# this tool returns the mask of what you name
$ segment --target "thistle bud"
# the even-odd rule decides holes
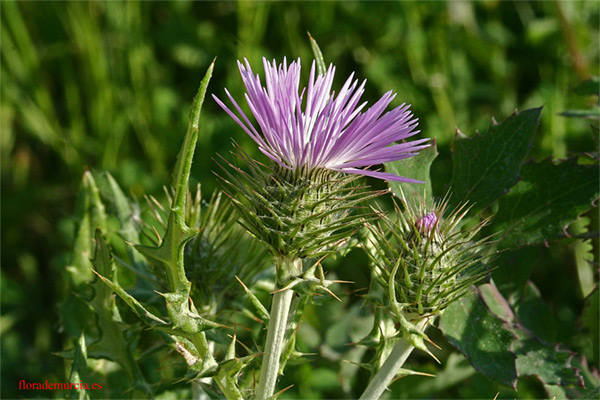
[[[437,222],[437,215],[433,212],[429,212],[415,222],[415,225],[418,231],[423,235],[429,235],[435,226]]]
[[[487,274],[486,262],[489,246],[488,238],[477,241],[473,239],[487,221],[484,221],[471,228],[461,229],[461,222],[469,209],[463,205],[446,217],[447,202],[443,202],[432,210],[427,210],[423,207],[419,210],[407,205],[403,211],[396,207],[396,220],[383,216],[379,225],[370,227],[372,245],[367,246],[374,270],[374,276],[378,283],[386,288],[389,304],[394,312],[415,319],[439,313],[452,302],[465,295],[471,286]]]

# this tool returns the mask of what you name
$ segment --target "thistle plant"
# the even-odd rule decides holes
[[[361,398],[366,399],[379,398],[398,373],[407,374],[412,372],[400,369],[414,348],[422,349],[437,360],[425,345],[425,341],[432,343],[424,332],[435,316],[441,314],[448,305],[466,295],[472,287],[489,273],[486,262],[490,255],[491,245],[489,238],[475,240],[476,235],[489,222],[485,220],[472,227],[465,228],[463,219],[470,209],[464,204],[451,212],[447,212],[448,202],[446,199],[429,209],[426,201],[408,202],[405,198],[401,205],[396,202],[394,217],[382,215],[376,224],[367,224],[369,234],[364,247],[371,260],[372,275],[371,290],[367,298],[388,313],[377,315],[374,329],[379,330],[362,342],[377,347],[375,359],[372,363],[373,378]],[[385,324],[385,320],[391,320],[392,324]],[[382,326],[389,328],[382,330]]]
[[[395,96],[390,91],[363,113],[366,103],[359,104],[366,82],[359,85],[353,74],[347,79],[337,95],[331,91],[336,68],[332,65],[325,71],[322,65],[318,74],[316,61],[312,64],[307,88],[300,90],[301,67],[300,60],[287,64],[285,59],[281,65],[263,59],[266,87],[262,85],[260,77],[254,74],[248,61],[238,66],[247,91],[245,99],[260,128],[259,133],[230,93],[225,91],[237,114],[214,95],[215,100],[243,129],[258,145],[260,150],[272,161],[269,167],[249,159],[242,151],[239,157],[248,163],[250,172],[246,173],[237,167],[223,179],[225,188],[242,217],[242,224],[256,237],[270,248],[278,268],[278,289],[274,295],[261,372],[256,393],[258,399],[269,399],[274,392],[293,293],[289,284],[303,275],[302,259],[317,257],[333,250],[331,245],[346,237],[363,221],[362,216],[350,213],[357,203],[373,197],[376,193],[362,193],[351,184],[355,179],[344,174],[364,175],[393,181],[412,182],[416,180],[384,172],[372,171],[361,168],[411,157],[427,146],[426,139],[397,143],[417,134],[416,123],[405,104],[382,114]]]
[[[470,313],[496,329],[512,353],[507,357],[523,375],[537,373],[538,354],[547,355],[549,347],[526,330],[490,280],[480,285],[493,269],[490,257],[514,243],[519,224],[500,202],[498,215],[480,220],[479,212],[494,213],[486,208],[508,190],[497,185],[513,186],[540,110],[528,110],[499,123],[494,121],[488,132],[469,141],[457,133],[456,160],[451,191],[441,200],[434,198],[429,170],[437,154],[435,139],[410,140],[418,133],[416,120],[405,104],[385,112],[396,96],[390,91],[370,107],[360,101],[366,87],[350,74],[338,92],[333,91],[335,66],[326,67],[316,42],[312,41],[315,58],[303,88],[300,61],[278,63],[263,60],[265,86],[247,61],[237,63],[246,90],[245,99],[255,123],[226,89],[230,107],[213,94],[215,101],[254,141],[267,160],[256,160],[235,144],[233,162],[221,156],[218,177],[222,187],[204,202],[199,185],[194,193],[189,188],[191,165],[200,129],[200,112],[214,65],[210,65],[191,108],[188,128],[175,167],[172,184],[162,199],[148,196],[142,205],[127,199],[112,176],[85,173],[80,199],[79,219],[73,260],[68,268],[72,293],[63,304],[63,325],[78,342],[63,356],[74,359],[71,374],[72,380],[85,378],[91,358],[114,360],[126,373],[132,397],[151,397],[168,383],[191,382],[188,398],[276,399],[286,388],[276,393],[277,381],[291,361],[306,356],[295,347],[304,312],[318,294],[329,294],[339,300],[334,285],[345,281],[327,277],[321,261],[329,255],[340,255],[359,242],[369,259],[370,282],[365,299],[374,313],[372,331],[356,344],[373,348],[358,363],[372,373],[361,399],[379,399],[397,376],[424,374],[402,367],[415,348],[435,358],[426,331],[436,320],[449,342],[463,352],[478,370],[482,370],[480,350],[469,333],[486,334],[469,319]],[[155,369],[174,371],[169,379],[156,382],[138,364],[138,359],[165,348]],[[563,368],[553,382],[575,383],[569,360],[557,353],[553,366]],[[95,317],[72,322],[68,316],[77,300]],[[386,181],[390,190],[373,191],[361,181],[365,176]],[[376,196],[395,195],[391,213],[373,204]],[[585,201],[596,198],[598,192],[576,174]],[[523,168],[525,181],[536,181],[535,169]],[[527,195],[527,186],[517,186],[516,196]],[[471,167],[482,158],[486,168]],[[500,219],[503,233],[491,225]],[[369,169],[384,163],[385,171]],[[86,391],[78,391],[76,397],[87,398]],[[520,152],[505,149],[515,145]],[[495,317],[502,312],[502,324]]]

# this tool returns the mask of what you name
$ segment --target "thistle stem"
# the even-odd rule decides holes
[[[362,400],[376,400],[380,398],[383,393],[394,379],[396,375],[414,349],[414,345],[409,340],[404,337],[400,337],[396,342],[390,354],[380,369],[371,380],[360,398]],[[426,318],[417,324],[417,326],[420,331],[424,331],[426,324]]]
[[[287,289],[274,294],[270,313],[270,317],[265,348],[258,386],[255,393],[256,400],[265,400],[269,398],[273,395],[279,371],[281,354],[285,344],[285,335],[290,307],[293,296],[293,290]]]

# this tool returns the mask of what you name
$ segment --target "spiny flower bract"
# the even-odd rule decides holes
[[[336,68],[331,64],[324,75],[317,74],[314,61],[311,68],[308,86],[299,91],[301,67],[299,59],[288,66],[285,60],[279,67],[274,60],[271,64],[263,58],[266,86],[264,88],[258,74],[254,74],[248,61],[243,64],[237,61],[246,90],[245,99],[260,129],[260,133],[255,127],[229,92],[225,90],[237,114],[214,95],[215,100],[244,130],[258,145],[260,150],[274,162],[280,166],[294,171],[324,169],[346,173],[365,175],[387,180],[407,182],[420,182],[390,173],[370,171],[363,168],[407,158],[416,155],[419,150],[428,146],[425,139],[403,142],[408,138],[418,133],[416,120],[405,104],[383,113],[395,96],[391,91],[384,94],[380,100],[363,112],[367,102],[359,104],[365,85],[365,80],[359,85],[352,73],[338,93],[331,92]]]
[[[371,259],[375,278],[390,296],[388,300],[378,300],[391,304],[392,308],[415,316],[425,316],[439,313],[451,303],[465,295],[471,286],[485,277],[489,273],[487,262],[489,258],[490,242],[489,237],[478,240],[474,239],[483,226],[487,224],[487,219],[469,228],[461,228],[462,221],[468,211],[468,207],[462,205],[446,216],[447,200],[435,206],[432,212],[424,206],[416,207],[405,204],[405,211],[396,204],[395,219],[383,215],[376,225],[369,224],[370,237],[365,246]]]

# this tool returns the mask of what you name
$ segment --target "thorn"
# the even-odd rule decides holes
[[[439,350],[442,350],[442,348],[435,343],[428,337],[426,337],[426,340],[435,347]]]
[[[441,365],[441,363],[437,357],[432,353],[428,350],[427,352],[437,363]]]
[[[287,287],[284,287],[275,291],[273,291],[269,294],[276,294],[281,292],[287,290]]]
[[[152,225],[152,228],[157,237],[158,241],[158,245],[159,247],[162,243],[162,239],[160,235],[155,227],[155,226]]]
[[[493,400],[496,400],[498,398],[499,394],[499,393],[498,391]]]
[[[249,292],[249,290],[247,286],[242,282],[240,278],[236,275],[235,278],[243,287],[246,292]]]
[[[292,334],[293,335],[295,335],[297,332],[299,328],[303,321],[301,318],[300,320],[296,326]]]
[[[515,116],[519,114],[518,108],[517,110],[515,107],[515,110],[511,116]]]
[[[498,123],[494,117],[492,115],[491,120],[491,124],[493,125],[497,125]]]
[[[410,371],[413,373],[409,374],[401,375],[395,378],[391,383],[395,382],[398,380],[407,376],[416,375],[431,377],[435,377],[437,376],[432,374],[414,371]]]
[[[257,323],[264,324],[264,321],[259,318],[253,314],[249,315],[245,315],[247,316]],[[250,313],[252,312],[248,310],[249,314]],[[248,329],[248,331],[251,331],[251,329]]]
[[[365,367],[365,365],[366,364],[353,361],[349,360],[343,359],[340,361],[350,364],[355,365],[361,367]]]
[[[436,375],[434,374],[426,373],[417,371],[413,371],[415,375],[431,377],[436,377]]]
[[[248,347],[242,342],[238,339],[237,340],[237,336],[235,334],[234,338],[236,342],[237,343],[241,345],[246,351],[248,354],[252,353],[251,349]],[[263,354],[265,353],[260,353]],[[229,334],[228,336],[230,336]]]
[[[310,353],[296,352],[295,350],[294,355],[299,356],[315,356],[319,354],[320,353]]]
[[[294,386],[293,384],[292,384],[278,392],[271,397],[271,399],[277,399],[280,395]]]
[[[158,201],[154,196],[150,196],[148,197],[151,201],[151,202],[155,204],[161,211],[165,211],[164,207]]]
[[[302,281],[303,280],[297,279],[295,280],[294,280],[287,285],[282,288],[272,292],[269,294],[275,294],[292,288]]]
[[[323,287],[323,291],[324,290],[340,302],[342,302],[342,300],[337,296],[329,289],[325,287]]]

